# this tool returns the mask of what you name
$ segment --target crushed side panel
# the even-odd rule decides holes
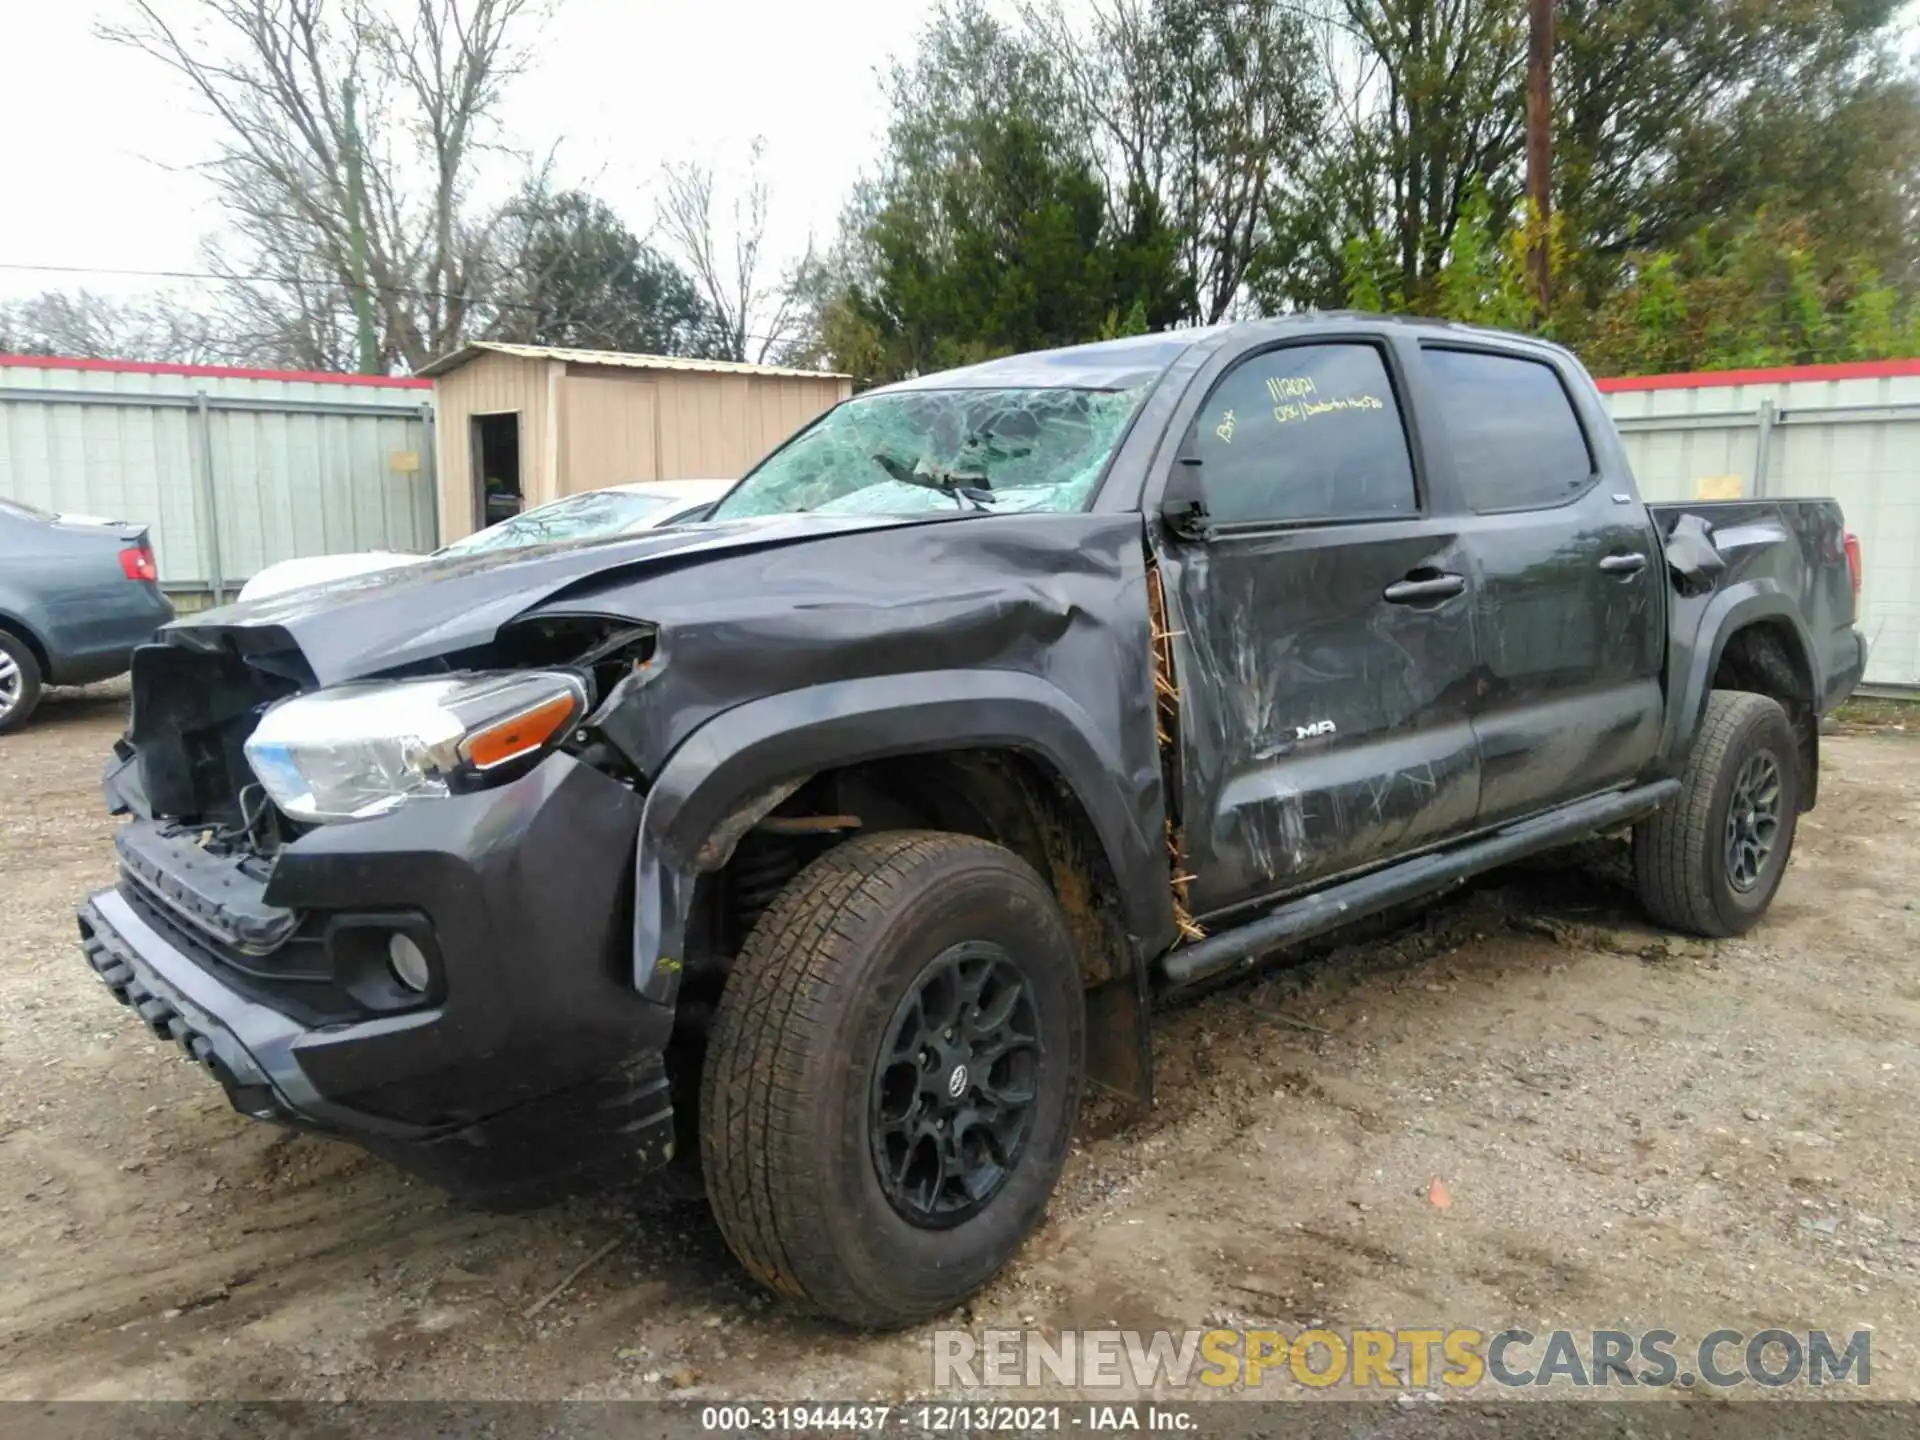
[[[1172,650],[1175,633],[1169,624],[1160,570],[1156,559],[1149,552],[1146,559],[1150,614],[1156,730],[1162,770],[1165,801],[1165,834],[1168,851],[1174,919],[1181,941],[1204,939],[1205,931],[1192,915],[1187,896],[1193,877],[1187,870],[1179,817],[1178,750],[1180,735],[1180,697]]]

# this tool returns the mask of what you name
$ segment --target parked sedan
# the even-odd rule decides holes
[[[86,684],[126,671],[132,650],[174,618],[173,607],[160,590],[154,556],[145,527],[124,522],[52,514],[15,501],[0,499],[0,734],[21,727],[35,711],[45,684]]]
[[[635,483],[567,496],[504,520],[425,556],[400,552],[357,552],[296,558],[264,567],[243,586],[237,599],[248,602],[297,588],[422,563],[425,559],[483,553],[566,541],[594,539],[681,523],[698,518],[736,482],[731,480],[691,480]]]

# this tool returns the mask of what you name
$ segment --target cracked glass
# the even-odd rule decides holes
[[[795,513],[848,514],[905,514],[958,509],[982,512],[1077,511],[1085,508],[1126,426],[1150,385],[1127,389],[1027,388],[887,391],[845,402],[754,470],[708,517],[717,520]]]
[[[621,490],[599,490],[566,497],[537,507],[442,548],[437,555],[465,555],[526,548],[553,543],[612,537],[629,532],[672,503],[670,495]]]

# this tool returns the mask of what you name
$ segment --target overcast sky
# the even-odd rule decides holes
[[[652,223],[652,192],[662,161],[690,158],[739,169],[754,136],[764,135],[780,258],[801,250],[810,231],[830,239],[844,194],[877,153],[884,121],[879,80],[891,56],[906,54],[931,11],[933,0],[557,0],[557,16],[538,41],[535,70],[515,83],[503,118],[509,140],[538,152],[558,141],[561,178],[587,183],[644,235]],[[94,25],[127,14],[127,0],[0,0],[0,298],[80,286],[122,295],[164,285],[138,276],[33,272],[3,267],[33,264],[150,270],[198,270],[198,241],[220,223],[192,166],[212,153],[218,134],[175,74],[153,59],[94,37]],[[169,0],[169,10],[184,14],[195,0]]]

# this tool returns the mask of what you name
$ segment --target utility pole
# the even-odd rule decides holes
[[[1549,312],[1551,297],[1550,227],[1551,203],[1552,65],[1553,61],[1555,0],[1529,0],[1529,38],[1527,84],[1526,183],[1533,239],[1529,261],[1539,311],[1543,320]]]
[[[374,329],[371,295],[368,281],[365,224],[365,205],[361,145],[356,113],[356,87],[351,79],[343,86],[344,132],[344,159],[347,175],[348,201],[349,256],[357,330],[359,370],[363,374],[378,374],[381,369]]]

